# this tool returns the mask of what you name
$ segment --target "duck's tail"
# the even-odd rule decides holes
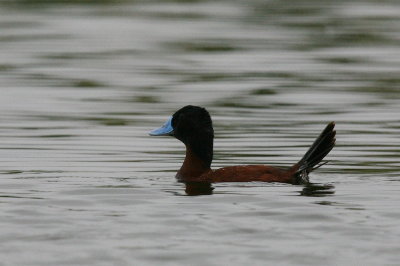
[[[335,124],[334,122],[330,122],[326,127],[312,145],[300,161],[291,168],[294,170],[294,184],[308,183],[309,181],[308,174],[312,171],[318,168],[327,163],[327,162],[320,163],[325,156],[330,152],[335,145],[336,138],[335,140],[336,131],[334,130]]]

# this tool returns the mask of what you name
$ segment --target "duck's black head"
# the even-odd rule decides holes
[[[208,168],[211,164],[213,153],[213,142],[214,134],[211,117],[206,109],[201,107],[189,105],[180,109],[176,112],[173,115],[161,128],[151,131],[150,135],[156,136],[165,135],[171,135],[181,141],[197,155],[201,159],[205,162]]]

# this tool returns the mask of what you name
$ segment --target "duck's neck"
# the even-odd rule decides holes
[[[194,181],[203,174],[211,170],[210,169],[212,158],[212,146],[210,151],[208,151],[206,155],[202,152],[199,152],[188,146],[186,146],[186,155],[183,164],[178,172],[176,176],[178,180],[183,182]]]

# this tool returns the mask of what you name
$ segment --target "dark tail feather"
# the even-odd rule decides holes
[[[330,122],[326,127],[312,145],[303,157],[294,167],[298,169],[294,172],[296,177],[295,183],[309,183],[308,174],[312,171],[327,163],[326,162],[319,164],[322,160],[332,149],[335,145],[336,138],[335,140],[336,131],[334,130],[335,124],[334,122]]]

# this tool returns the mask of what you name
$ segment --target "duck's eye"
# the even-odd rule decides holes
[[[182,113],[180,113],[180,114],[172,119],[172,125],[174,128],[183,121],[185,120],[186,116]]]

